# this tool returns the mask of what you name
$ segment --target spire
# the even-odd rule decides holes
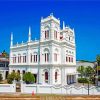
[[[31,40],[31,27],[29,25],[29,31],[28,38],[28,42],[32,41]]]
[[[13,33],[11,31],[11,43],[10,45],[12,48],[13,44]]]
[[[65,22],[63,20],[63,31],[65,28]]]

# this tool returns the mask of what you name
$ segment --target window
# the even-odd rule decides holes
[[[18,54],[18,56],[18,64],[20,59]]]
[[[48,72],[45,72],[45,82],[48,83]]]
[[[45,33],[45,39],[48,39],[49,37],[49,30],[46,30]]]
[[[13,57],[13,63],[16,63],[16,57]]]
[[[21,54],[19,57],[19,61],[21,64]]]
[[[66,55],[66,62],[68,62],[68,57]]]
[[[23,63],[26,63],[26,55],[24,55],[23,58]]]
[[[45,62],[49,62],[49,53],[45,53]]]
[[[54,31],[54,38],[57,39],[57,31]]]
[[[73,56],[71,59],[71,62],[73,62]]]
[[[69,56],[69,63],[71,59],[70,58]]]
[[[21,55],[18,55],[18,63],[21,63]]]
[[[55,72],[55,83],[57,80],[57,72]]]
[[[57,55],[58,54],[54,53],[54,61],[58,62],[57,61]]]
[[[34,57],[34,62],[37,62],[37,54],[35,54]]]
[[[70,38],[69,36],[69,40],[70,42]]]
[[[30,60],[32,63],[32,53],[31,56]]]

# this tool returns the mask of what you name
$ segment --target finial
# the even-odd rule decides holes
[[[63,20],[63,31],[65,28],[65,22]]]
[[[53,16],[53,13],[51,13],[50,16]]]
[[[31,27],[29,25],[29,31],[28,38],[28,42],[32,41],[31,40]]]
[[[11,45],[9,46],[13,46],[13,33],[11,31]]]
[[[23,45],[23,40],[22,43]]]

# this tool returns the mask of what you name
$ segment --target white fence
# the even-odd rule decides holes
[[[0,93],[15,93],[16,91],[16,85],[14,84],[0,84]]]
[[[66,86],[68,85],[64,86],[60,86],[62,85],[57,86],[49,85],[42,85],[30,84],[32,85],[28,84],[21,84],[21,92],[24,93],[32,93],[32,92],[36,93],[40,93],[55,94],[65,94],[74,95],[81,94],[79,95],[83,94],[81,95],[87,95],[88,93],[88,88],[84,86],[77,87],[73,85],[71,86]],[[100,87],[97,87],[93,86],[89,88],[89,94],[92,95],[100,95]]]

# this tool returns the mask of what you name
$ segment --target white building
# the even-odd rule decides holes
[[[68,28],[70,27],[65,27],[64,21],[63,24],[63,29],[60,28],[60,20],[54,17],[53,14],[49,14],[51,15],[45,18],[41,18],[41,23],[40,28],[41,26],[40,35],[40,40],[36,40],[32,41],[31,38],[31,29],[29,26],[29,34],[27,43],[24,43],[13,45],[13,33],[11,36],[10,56],[10,69],[9,67],[10,72],[14,71],[18,71],[21,75],[24,73],[29,71],[29,72],[33,73],[37,80],[39,84],[68,84],[72,83],[76,81],[76,53],[75,40],[75,36],[74,29]]]

